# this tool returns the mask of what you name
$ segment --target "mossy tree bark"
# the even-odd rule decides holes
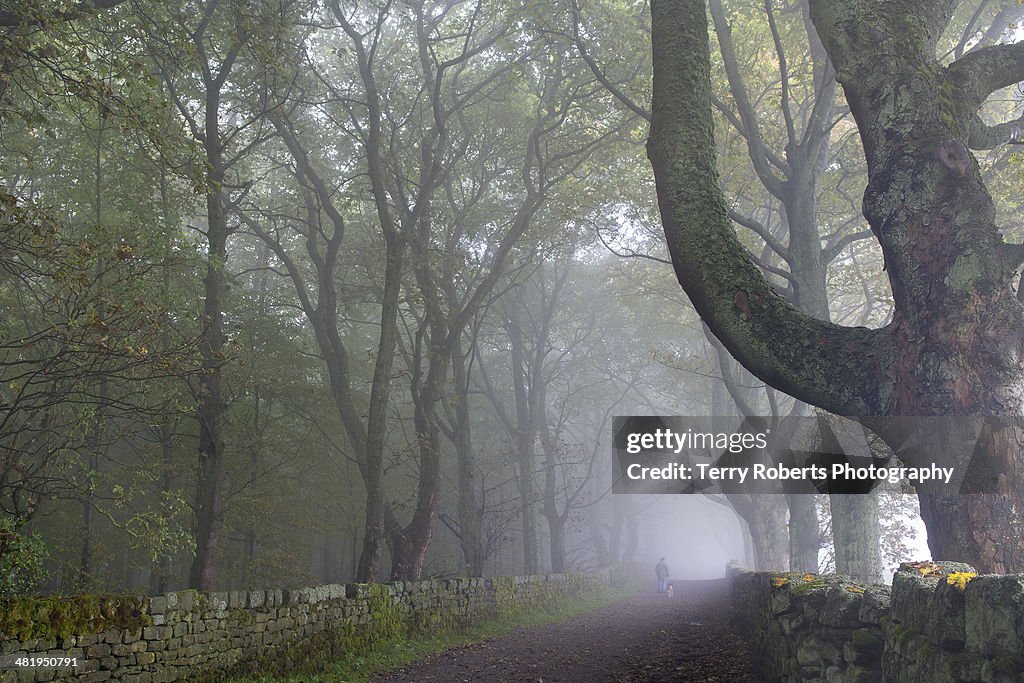
[[[950,0],[869,2],[811,0],[811,16],[847,96],[864,145],[870,176],[864,200],[865,215],[883,252],[895,302],[893,322],[879,330],[839,326],[801,312],[777,294],[746,255],[732,230],[718,185],[711,108],[706,8],[700,0],[653,0],[654,89],[649,154],[654,169],[662,218],[677,277],[700,315],[733,355],[756,376],[797,398],[843,416],[874,419],[868,422],[890,443],[902,442],[908,421],[884,419],[905,416],[981,416],[950,428],[975,431],[974,459],[984,459],[994,473],[992,495],[922,494],[922,510],[934,558],[971,562],[983,571],[1024,570],[1024,541],[1015,530],[1024,507],[1020,487],[1020,430],[1014,424],[994,421],[995,416],[1021,416],[1024,373],[1020,362],[1022,310],[1011,285],[1024,248],[1004,243],[994,219],[993,204],[967,147],[985,137],[976,111],[989,94],[1024,77],[1024,45],[989,47],[969,54],[945,67],[935,58],[936,42],[955,4]],[[937,451],[913,447],[902,452],[909,465],[931,462]],[[946,452],[965,471],[971,453]]]

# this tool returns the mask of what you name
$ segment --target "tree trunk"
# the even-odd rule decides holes
[[[568,566],[566,548],[566,538],[565,519],[557,515],[554,519],[548,518],[549,545],[551,560],[551,571],[555,573],[561,573],[568,570]]]
[[[866,583],[880,582],[882,576],[878,495],[877,490],[856,494],[829,493],[831,524],[836,572]],[[871,451],[861,427],[838,419],[819,416],[817,420],[821,451],[825,453],[846,453],[860,463],[872,462]]]
[[[630,496],[613,496],[612,505],[612,522],[609,534],[609,558],[613,564],[624,560],[624,556],[622,551],[623,543],[623,534],[625,523],[626,513],[626,506],[629,504]]]
[[[521,328],[516,320],[509,320],[507,325],[510,341],[512,371],[516,413],[516,430],[515,437],[517,472],[517,481],[520,497],[520,519],[522,526],[524,573],[529,575],[538,573],[540,568],[537,521],[537,516],[534,499],[534,476],[535,464],[534,444],[536,435],[532,408],[527,393],[525,358]]]
[[[818,562],[820,549],[819,522],[815,497],[813,494],[787,494],[787,503],[789,511],[789,539],[790,569],[794,571],[817,573],[819,568]]]
[[[557,445],[548,433],[543,406],[546,392],[541,388],[538,399],[542,406],[540,412],[542,443],[545,453],[545,474],[542,511],[548,525],[550,560],[551,571],[558,573],[566,571],[567,563],[565,541],[566,518],[570,510],[566,501],[566,509],[561,513],[558,508],[557,491],[558,480],[557,475],[558,462]]]
[[[588,505],[585,510],[588,528],[596,566],[600,568],[612,565],[611,557],[607,540],[602,530],[602,515],[597,505]]]
[[[357,576],[360,581],[374,581],[379,569],[380,555],[384,539],[384,494],[382,482],[384,449],[386,440],[387,412],[390,396],[391,377],[398,334],[397,323],[402,274],[404,269],[405,246],[390,221],[390,214],[381,209],[387,221],[382,218],[386,248],[386,257],[381,315],[380,334],[371,389],[370,408],[366,423],[365,466],[362,471],[367,491],[367,502],[364,528],[365,532]]]
[[[482,539],[481,511],[476,496],[478,483],[470,423],[468,372],[460,339],[456,339],[452,351],[452,383],[455,391],[453,417],[453,441],[457,458],[458,508],[460,543],[466,566],[467,574],[472,577],[483,576],[484,549]]]
[[[789,571],[788,532],[786,525],[786,515],[787,509],[784,498],[777,494],[756,494],[751,496],[753,512],[748,521],[758,570]]]
[[[639,521],[637,512],[631,500],[628,500],[624,508],[625,540],[622,557],[622,561],[627,562],[636,559],[636,555],[639,545]],[[627,499],[632,498],[629,496],[622,496]]]
[[[92,568],[93,554],[93,511],[91,499],[91,494],[87,494],[80,502],[82,510],[82,535],[80,541],[79,563],[77,569],[77,574],[74,581],[74,592],[79,593],[88,593],[92,582],[93,566]]]
[[[882,567],[878,529],[878,498],[875,493],[865,494],[833,495],[829,497],[830,504],[836,573],[846,576],[863,583],[880,583],[882,578]]]
[[[226,408],[223,392],[221,372],[224,360],[223,314],[227,283],[225,274],[228,228],[224,205],[223,186],[225,178],[218,122],[220,107],[219,93],[211,90],[207,94],[206,104],[207,222],[207,267],[204,282],[204,304],[199,348],[202,358],[199,382],[197,416],[199,424],[199,435],[195,534],[196,554],[190,569],[189,586],[201,590],[212,590],[214,583],[215,565],[219,549],[222,518],[222,487],[224,472],[223,420]]]
[[[174,429],[169,417],[165,414],[161,417],[160,432],[161,464],[161,493],[168,494],[172,490],[174,482],[173,471],[173,443]],[[172,558],[170,554],[165,552],[160,557],[156,580],[153,585],[155,595],[167,592],[171,577]]]
[[[427,373],[427,377],[418,391],[414,391],[414,414],[413,421],[417,436],[419,459],[419,475],[416,504],[412,519],[404,528],[400,527],[388,509],[388,539],[392,557],[391,580],[419,580],[422,576],[426,553],[432,537],[437,518],[441,475],[440,470],[440,434],[435,413],[439,396],[439,385],[446,374],[446,357],[434,353],[430,360],[431,366]]]
[[[1024,537],[1020,532],[1020,520],[1024,505],[1021,494],[1021,482],[1024,476],[1021,466],[1021,446],[1024,442],[1024,425],[1020,418],[953,418],[894,419],[881,424],[880,431],[904,462],[927,461],[954,468],[952,486],[918,486],[921,516],[926,526],[932,559],[968,562],[980,571],[995,573],[1014,573],[1024,571]]]
[[[790,568],[788,547],[792,541],[792,526],[787,527],[788,497],[782,497],[782,487],[776,482],[758,482],[752,481],[748,484],[723,486],[724,493],[736,512],[746,522],[753,546],[756,566],[760,569],[784,571]],[[716,367],[722,379],[721,385],[716,384],[717,392],[713,397],[716,406],[724,404],[723,388],[728,392],[740,414],[747,418],[757,418],[753,414],[754,410],[744,394],[734,371],[739,369],[724,348],[704,325],[705,336],[715,349]],[[771,434],[768,451],[750,451],[742,456],[749,465],[754,457],[760,457],[765,464],[769,464],[782,449],[775,446],[777,439]],[[720,429],[725,429],[728,418],[719,421]],[[733,411],[722,410],[721,414],[724,418]],[[815,516],[815,539],[817,533]]]
[[[1000,47],[985,49],[943,68],[935,58],[935,41],[946,21],[939,6],[918,8],[919,28],[906,39],[904,8],[886,7],[870,18],[854,5],[826,6],[816,1],[811,12],[828,49],[837,54],[838,79],[843,86],[862,137],[870,172],[863,211],[883,249],[896,309],[891,329],[897,345],[892,370],[896,378],[890,415],[1021,415],[1021,349],[1022,309],[1009,285],[1021,257],[1019,246],[1005,244],[994,221],[994,205],[968,148],[976,131],[976,113],[984,98],[1009,77],[1013,83],[1024,73],[1024,64],[999,61]],[[1024,544],[1018,531],[1023,510],[1020,491],[1021,451],[1016,426],[1002,427],[992,420],[951,420],[949,434],[931,450],[913,449],[905,453],[909,465],[925,465],[941,457],[969,475],[966,486],[998,493],[986,497],[958,496],[951,490],[921,495],[921,507],[934,557],[972,563],[981,571],[1018,571],[1024,569]],[[988,487],[971,468],[983,459],[994,475]],[[974,450],[949,451],[961,436],[977,441]],[[854,36],[846,28],[849,19],[865,22],[865,29]],[[871,50],[871,68],[856,58]],[[881,51],[872,34],[881,34],[886,46]],[[935,435],[918,432],[919,439],[934,442]],[[900,103],[897,117],[889,109],[895,101]],[[923,81],[930,85],[927,93],[918,90]]]

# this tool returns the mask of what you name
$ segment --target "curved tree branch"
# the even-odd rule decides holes
[[[587,65],[595,77],[617,100],[644,120],[650,121],[650,112],[636,102],[617,85],[610,80],[604,71],[590,53],[581,35],[580,28],[581,21],[578,3],[574,0],[572,4],[573,24],[573,34],[572,38],[578,53]]]
[[[768,228],[753,218],[740,213],[732,209],[728,209],[727,212],[730,219],[735,222],[747,228],[753,232],[764,241],[767,246],[780,257],[788,262],[789,258],[789,250],[771,234]]]
[[[653,0],[652,7],[654,78],[652,121],[647,153],[653,165],[663,226],[677,276],[695,308],[715,335],[745,367],[764,381],[802,400],[842,415],[869,414],[880,412],[877,367],[880,361],[871,347],[882,348],[888,331],[841,327],[806,315],[782,299],[747,256],[732,227],[719,186],[711,114],[710,60],[705,9],[703,0]]]
[[[968,141],[968,148],[976,150],[990,150],[1005,144],[1024,144],[1024,117],[991,126],[985,123],[979,116],[975,116],[970,125]]]
[[[948,78],[959,89],[965,102],[977,109],[991,93],[1024,80],[1024,42],[1020,43],[990,46],[973,51],[954,61],[945,70]]]

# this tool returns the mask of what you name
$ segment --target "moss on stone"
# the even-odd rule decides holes
[[[366,644],[371,646],[375,643],[403,635],[407,630],[408,626],[396,603],[392,598],[388,586],[381,584],[370,584],[369,612],[371,620],[365,636]]]
[[[821,578],[817,578],[810,581],[805,581],[798,583],[793,583],[791,590],[792,595],[797,596],[801,596],[816,590],[826,588],[831,584],[825,579]]]
[[[513,577],[493,577],[493,581],[496,609],[496,615],[500,618],[504,618],[511,615],[514,611],[515,599],[515,586]]]
[[[144,613],[145,598],[138,596],[114,594],[108,595],[55,596],[30,598],[19,597],[0,600],[0,635],[23,641],[34,638],[56,638],[65,639],[71,636],[96,633],[110,629],[136,630],[152,624],[152,619]]]
[[[1004,655],[991,660],[993,672],[999,674],[1017,674],[1024,670],[1024,658],[1008,655]]]
[[[898,643],[902,643],[915,635],[914,631],[904,626],[900,623],[894,622],[890,629],[894,639]]]
[[[878,635],[867,629],[857,629],[853,631],[851,638],[854,646],[860,649],[865,650],[878,647],[882,642]]]
[[[229,610],[227,618],[229,626],[236,628],[244,627],[252,623],[254,618],[250,610],[243,608],[236,608]]]

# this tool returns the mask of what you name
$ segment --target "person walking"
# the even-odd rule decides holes
[[[668,589],[668,583],[669,569],[663,556],[656,566],[655,570],[658,582],[658,593],[666,593]]]

